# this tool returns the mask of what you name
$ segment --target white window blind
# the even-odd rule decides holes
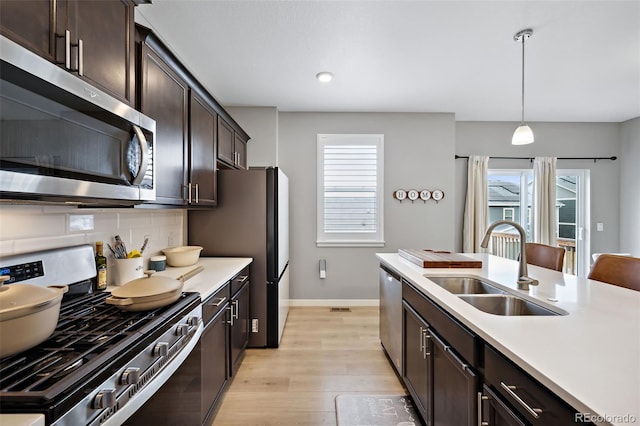
[[[380,246],[384,244],[383,237],[382,187],[383,179],[383,134],[319,134],[318,139],[318,180],[317,245],[322,246]]]

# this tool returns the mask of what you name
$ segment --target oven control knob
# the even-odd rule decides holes
[[[153,355],[156,356],[167,356],[169,344],[165,342],[160,342],[155,345],[155,346],[153,350]]]
[[[135,367],[128,367],[122,374],[120,378],[120,385],[134,385],[138,383],[140,379],[140,369]]]
[[[194,327],[198,326],[200,320],[199,317],[195,316],[192,316],[187,319],[187,324]]]
[[[93,408],[98,409],[113,408],[116,404],[116,393],[115,389],[104,389],[99,391],[94,398],[93,403]]]
[[[176,335],[181,336],[186,336],[188,333],[189,329],[189,325],[185,324],[179,324],[176,329]]]

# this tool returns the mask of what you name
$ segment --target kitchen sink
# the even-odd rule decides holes
[[[514,295],[502,294],[492,294],[488,295],[458,295],[460,299],[470,304],[476,308],[484,312],[496,315],[509,316],[542,316],[565,315],[564,313],[559,313]]]
[[[475,294],[505,294],[504,291],[478,278],[465,276],[433,276],[425,275],[425,277],[446,290],[454,294],[460,295]]]
[[[462,300],[482,311],[491,314],[505,316],[543,316],[566,315],[566,312],[557,312],[501,289],[482,279],[470,276],[430,276],[426,273],[424,276],[437,285],[457,296]]]

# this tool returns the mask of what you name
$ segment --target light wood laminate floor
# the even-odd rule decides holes
[[[352,307],[350,312],[331,312],[329,307],[297,307],[290,310],[280,347],[276,349],[249,349],[237,375],[228,389],[213,424],[217,426],[279,426],[300,425],[317,426],[336,425],[335,406],[335,396],[342,394],[402,394],[406,393],[384,354],[379,341],[378,307]]]

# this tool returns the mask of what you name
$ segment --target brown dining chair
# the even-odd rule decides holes
[[[600,254],[592,266],[587,278],[635,290],[640,292],[640,258],[609,254]]]
[[[526,243],[525,247],[527,264],[534,265],[558,271],[562,271],[563,267],[565,252],[565,248],[551,246],[537,243]]]

